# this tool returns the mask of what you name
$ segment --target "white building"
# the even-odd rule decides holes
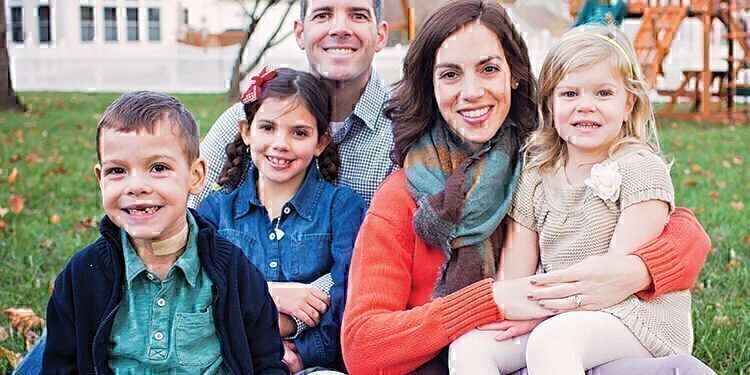
[[[247,17],[243,8],[236,0],[6,0],[9,48],[14,84],[17,90],[90,91],[119,92],[140,89],[147,89],[168,92],[222,92],[228,88],[228,79],[239,46],[217,47],[194,47],[177,42],[190,30],[206,34],[220,34],[227,30],[241,30],[246,27]],[[533,68],[537,73],[547,52],[556,41],[561,29],[566,30],[567,1],[554,2],[533,0],[523,0],[508,6],[511,18],[523,33],[528,43]],[[679,84],[682,70],[701,68],[702,28],[696,19],[685,20],[665,64],[666,77],[658,86],[673,88]],[[306,58],[291,37],[268,52],[261,63],[307,70]],[[400,76],[402,58],[407,47],[388,47],[376,55],[375,66],[381,77],[388,83],[394,83]],[[246,52],[253,57],[283,13],[283,2],[268,12],[268,24],[260,24],[255,40],[251,40]],[[727,69],[718,52],[726,48],[718,33],[712,43],[714,69]],[[296,4],[282,26],[282,34],[292,30],[293,20],[300,14]],[[639,20],[626,20],[624,28],[632,38],[639,27]],[[245,0],[247,9],[253,6],[252,0]],[[444,0],[425,0],[438,3]]]

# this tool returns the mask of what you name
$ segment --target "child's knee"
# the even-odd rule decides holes
[[[528,340],[526,352],[526,357],[528,364],[537,360],[542,361],[548,360],[553,356],[559,355],[561,352],[571,350],[569,332],[567,332],[563,323],[554,317],[539,324],[531,333]]]
[[[493,331],[486,331],[472,330],[461,336],[450,344],[449,351],[449,359],[452,361],[483,358],[489,357],[491,355],[494,341],[494,336]]]

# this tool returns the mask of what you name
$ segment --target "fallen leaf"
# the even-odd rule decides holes
[[[727,169],[731,168],[731,164],[730,162],[726,160],[722,160],[722,166],[726,168]]]
[[[719,198],[718,192],[716,191],[712,191],[709,193],[709,197],[715,200]]]
[[[8,184],[11,185],[15,184],[17,182],[18,178],[18,170],[15,166],[8,177]]]
[[[0,207],[0,218],[4,217],[8,212],[10,210],[6,209],[8,208]]]
[[[9,203],[10,209],[14,214],[18,214],[23,210],[24,206],[24,200],[22,196],[20,195],[11,195],[9,199]]]
[[[88,218],[87,219],[79,220],[79,221],[75,223],[74,229],[79,232],[94,228],[98,228],[98,224],[94,219]]]
[[[60,216],[56,214],[54,214],[50,216],[49,220],[50,224],[58,224],[60,221]]]
[[[737,165],[741,165],[744,162],[742,158],[736,156],[732,158],[732,162]]]
[[[41,337],[35,331],[28,329],[27,328],[24,332],[25,342],[27,352],[30,351],[39,339]]]
[[[23,358],[23,355],[14,352],[10,350],[0,346],[0,355],[1,355],[7,359],[13,369],[17,368],[17,367]]]
[[[742,241],[743,245],[748,246],[750,246],[750,234],[747,234],[743,236]]]
[[[698,165],[696,164],[694,164],[690,167],[693,172],[698,173],[702,172],[702,168]]]
[[[0,220],[0,232],[4,232],[7,228],[7,224],[4,220]]]
[[[52,249],[54,243],[52,239],[45,239],[41,241],[39,245],[39,248],[46,249]]]
[[[0,326],[0,342],[2,342],[8,339],[9,337],[9,335],[7,331],[4,327]]]
[[[710,249],[710,253],[713,254],[717,253],[718,252],[718,248],[716,247],[714,247]]]
[[[732,323],[731,319],[727,316],[722,315],[718,316],[714,316],[716,317],[714,319],[716,324],[720,326],[730,326]]]
[[[40,161],[39,157],[35,154],[29,154],[24,160],[26,164],[34,164],[39,162]]]
[[[682,182],[683,185],[693,187],[697,185],[698,183],[698,181],[694,179],[684,179]]]
[[[741,201],[737,201],[735,202],[730,202],[730,204],[731,208],[735,210],[740,211],[744,209],[744,203]]]
[[[741,262],[737,259],[732,259],[726,264],[725,265],[725,270],[730,271],[739,268]]]
[[[44,320],[36,315],[31,308],[6,308],[3,312],[8,318],[10,320],[12,329],[20,333],[28,329],[39,328],[43,327],[45,323]]]

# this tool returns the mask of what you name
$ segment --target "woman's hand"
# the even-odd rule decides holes
[[[282,313],[296,317],[311,327],[317,326],[322,315],[327,311],[329,304],[329,297],[317,288],[302,283],[286,282],[268,282],[269,292],[273,298],[279,311]]]
[[[286,363],[289,369],[291,374],[301,371],[304,367],[300,356],[298,352],[294,343],[290,341],[284,340],[282,341],[285,350],[284,355],[282,361]]]
[[[525,320],[519,321],[507,320],[500,322],[486,324],[476,328],[479,330],[499,331],[494,340],[499,342],[529,333],[539,324],[547,318],[538,318],[540,319]]]
[[[536,276],[531,276],[511,280],[495,281],[493,285],[493,294],[495,302],[501,311],[506,320],[525,320],[541,318],[556,314],[554,310],[542,308],[538,302],[530,300],[528,297],[536,287],[530,283],[530,279]]]
[[[561,312],[576,310],[598,310],[609,307],[646,288],[651,284],[651,277],[645,265],[641,259],[633,255],[609,255],[593,256],[566,269],[533,276],[534,285],[538,287],[533,290],[531,299],[541,304],[544,308]],[[580,307],[576,305],[574,295],[579,295]]]

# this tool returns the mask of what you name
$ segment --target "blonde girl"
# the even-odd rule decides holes
[[[632,46],[622,32],[613,27],[587,25],[569,31],[546,58],[540,74],[537,99],[540,124],[524,147],[525,166],[513,199],[497,279],[512,279],[533,275],[539,265],[546,272],[567,268],[589,257],[608,254],[625,255],[659,236],[674,206],[674,192],[667,165],[660,156],[653,112]],[[569,297],[578,309],[548,319],[524,324],[539,324],[531,333],[498,343],[492,340],[494,332],[475,330],[459,338],[451,347],[453,370],[459,373],[508,373],[527,365],[530,374],[582,374],[585,370],[613,360],[629,357],[654,357],[691,353],[693,339],[689,291],[677,291],[646,302],[634,295],[615,305],[602,309],[587,304],[586,295],[575,294]]]

